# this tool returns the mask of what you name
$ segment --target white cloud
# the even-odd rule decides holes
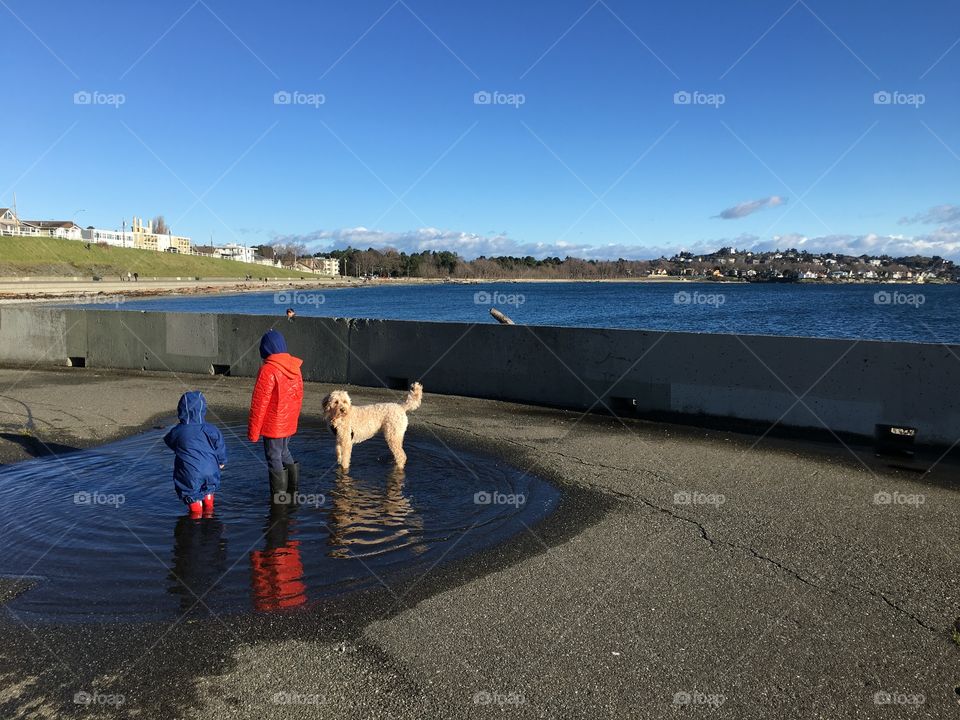
[[[901,218],[900,224],[912,224],[916,223],[931,224],[960,224],[960,206],[948,204],[935,206],[914,216]]]
[[[620,244],[595,245],[570,243],[561,241],[553,243],[524,243],[511,238],[506,233],[482,234],[432,228],[423,228],[407,231],[385,231],[356,227],[327,230],[319,230],[304,234],[273,235],[274,241],[304,243],[311,252],[322,252],[350,246],[361,249],[374,248],[382,250],[389,248],[410,253],[415,252],[449,250],[467,259],[473,259],[481,255],[490,257],[503,255],[544,257],[555,256],[563,258],[568,256],[589,259],[646,259],[673,255],[680,247],[673,245],[644,246]],[[714,243],[703,242],[696,245],[699,252],[710,252]]]
[[[723,219],[737,219],[742,218],[766,208],[775,207],[785,203],[785,199],[780,196],[774,195],[765,198],[739,203],[739,204],[721,211],[716,217]]]
[[[726,246],[758,251],[792,247],[813,252],[832,252],[853,255],[867,254],[901,256],[918,254],[935,255],[960,260],[960,228],[939,228],[931,232],[916,236],[879,234],[810,236],[798,233],[779,235],[768,238],[745,234],[730,238],[710,238],[691,243],[660,243],[653,245],[546,243],[522,243],[503,233],[482,234],[433,228],[423,228],[406,231],[385,231],[357,227],[328,230],[320,230],[300,235],[275,235],[274,240],[286,242],[302,242],[313,252],[322,252],[350,246],[361,249],[374,248],[413,252],[449,250],[469,260],[478,257],[503,255],[544,257],[551,256],[614,260],[619,259],[650,259],[672,255],[682,250],[700,254],[709,253]]]
[[[870,255],[888,255],[896,257],[914,255],[937,255],[954,259],[960,258],[960,231],[939,229],[931,233],[917,236],[867,234],[863,235],[835,235],[812,237],[796,234],[777,236],[769,240],[759,240],[749,249],[764,250],[794,248],[806,250],[810,252],[829,252],[857,256],[865,254]]]

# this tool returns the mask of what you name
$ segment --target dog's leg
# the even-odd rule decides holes
[[[338,427],[335,438],[336,442],[336,453],[337,465],[341,468],[345,470],[349,469],[350,461],[351,437],[349,428]]]
[[[386,442],[393,455],[396,464],[398,468],[404,468],[406,463],[407,457],[403,449],[403,433],[391,432],[386,435]]]

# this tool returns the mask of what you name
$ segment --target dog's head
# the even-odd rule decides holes
[[[334,391],[326,396],[322,402],[322,408],[328,420],[332,421],[344,416],[348,413],[352,405],[349,394],[345,391]]]

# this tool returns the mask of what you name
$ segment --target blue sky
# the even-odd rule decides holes
[[[923,3],[805,0],[651,3],[605,0],[443,2],[432,0],[261,3],[214,0],[65,2],[1,0],[5,31],[1,50],[11,107],[0,118],[4,140],[0,206],[17,201],[21,217],[73,219],[84,226],[117,227],[132,216],[164,214],[174,230],[200,241],[256,243],[278,238],[303,240],[315,251],[346,244],[456,250],[467,256],[496,253],[646,258],[690,248],[803,246],[818,250],[937,254],[960,259],[960,6],[951,1]]]

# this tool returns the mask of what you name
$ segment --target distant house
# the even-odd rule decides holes
[[[216,253],[223,259],[229,259],[249,263],[253,263],[255,259],[255,252],[253,248],[231,243],[221,246],[215,248]]]
[[[19,234],[31,236],[43,236],[75,240],[82,240],[82,228],[73,221],[49,220],[23,220],[19,225]]]
[[[19,221],[13,212],[10,208],[0,208],[0,235],[16,235],[19,225]]]

